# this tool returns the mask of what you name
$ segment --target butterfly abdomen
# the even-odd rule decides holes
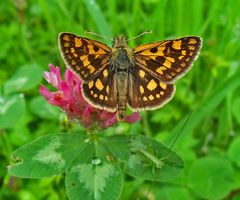
[[[117,92],[117,107],[118,119],[120,120],[124,118],[128,99],[127,100],[128,79],[128,75],[126,71],[118,71],[115,75],[116,86]]]

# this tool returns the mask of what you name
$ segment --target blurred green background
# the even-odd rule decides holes
[[[158,110],[141,113],[143,119],[134,125],[120,124],[107,130],[113,133],[136,134],[144,134],[170,146],[180,131],[188,115],[192,113],[185,127],[173,148],[184,160],[185,166],[183,174],[177,179],[172,181],[152,184],[127,177],[121,199],[172,199],[240,199],[240,139],[239,135],[240,119],[240,20],[240,1],[232,0],[138,0],[129,1],[125,0],[114,1],[94,0],[63,1],[25,0],[1,0],[0,5],[0,149],[0,199],[13,199],[32,200],[47,199],[54,200],[67,198],[64,186],[64,176],[60,176],[38,180],[27,180],[11,177],[7,173],[7,167],[11,162],[11,155],[14,150],[24,144],[43,135],[59,131],[67,131],[76,127],[68,127],[65,122],[65,115],[56,108],[47,104],[40,96],[38,91],[40,83],[46,84],[42,77],[43,70],[48,70],[48,64],[52,63],[59,66],[63,72],[65,67],[59,53],[57,41],[58,32],[71,32],[84,36],[84,31],[89,30],[110,37],[119,34],[124,34],[129,38],[137,35],[146,30],[152,30],[153,33],[131,41],[129,46],[133,47],[139,44],[190,35],[196,35],[203,38],[203,47],[198,59],[189,73],[177,82],[176,94],[172,101],[163,108]],[[88,37],[100,40],[110,45],[108,41],[87,34]],[[149,185],[151,188],[149,194],[145,198]]]

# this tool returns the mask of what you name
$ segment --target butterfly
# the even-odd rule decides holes
[[[151,110],[159,108],[171,100],[175,91],[175,81],[184,75],[191,67],[193,62],[197,57],[201,48],[202,42],[201,38],[196,36],[190,36],[177,39],[160,41],[141,45],[131,49],[128,47],[126,38],[123,36],[116,36],[113,41],[112,48],[101,42],[87,38],[78,36],[71,33],[64,32],[59,34],[58,42],[61,55],[67,67],[71,69],[75,74],[79,76],[82,81],[82,93],[87,102],[91,103],[94,107],[112,112],[117,112],[117,116],[118,120],[123,120],[125,116],[125,112],[128,106],[133,111]]]

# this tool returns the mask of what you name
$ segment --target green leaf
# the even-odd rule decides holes
[[[232,200],[240,200],[240,194],[238,194],[234,195],[234,196]]]
[[[40,117],[44,119],[55,120],[59,118],[60,112],[59,108],[48,103],[42,96],[38,96],[31,100],[30,104],[30,108],[33,113]]]
[[[238,167],[236,170],[235,168],[234,175],[234,185],[232,190],[239,190],[240,186],[240,170]]]
[[[235,118],[240,125],[240,98],[238,97],[235,99],[234,100],[232,106],[232,111]]]
[[[14,152],[13,155],[16,159],[17,163],[9,166],[9,173],[14,176],[28,178],[37,178],[46,177],[59,174],[66,171],[71,163],[76,157],[76,156],[81,155],[81,150],[85,147],[84,138],[86,138],[77,134],[52,134],[41,137],[38,139],[21,147]]]
[[[31,89],[35,87],[40,84],[41,81],[43,76],[43,71],[41,67],[36,64],[27,64],[29,65],[25,65],[18,69],[14,75],[4,84],[4,90],[5,94],[8,94],[21,91],[26,91]]]
[[[165,181],[177,177],[181,172],[183,168],[183,162],[181,158],[172,151],[160,143],[156,141],[145,136],[137,135],[131,136],[119,135],[115,135],[104,138],[106,140],[101,140],[101,144],[102,142],[116,158],[121,159],[125,163],[126,167],[126,173],[136,178],[155,181]]]
[[[213,200],[222,199],[228,195],[231,190],[233,186],[234,180],[234,171],[232,167],[230,162],[227,160],[222,158],[212,157],[206,157],[197,160],[194,162],[190,170],[189,177],[189,185],[192,190],[200,197],[204,199],[209,199]]]
[[[25,100],[23,94],[17,94],[19,95],[14,95],[7,97],[0,96],[0,129],[9,128],[14,126],[22,116],[24,114],[25,106]]]
[[[227,154],[228,152],[228,158],[229,156],[230,160],[234,162],[240,167],[240,147],[239,149],[240,145],[240,136],[236,138],[235,138],[230,145]]]
[[[194,199],[190,194],[186,187],[174,186],[169,185],[169,186],[160,187],[162,188],[160,190],[159,187],[154,187],[153,190],[156,194],[155,198],[157,199],[172,200],[180,200],[178,199],[187,200],[192,200]]]
[[[44,136],[30,143],[23,146],[14,152],[13,156],[16,158],[17,163],[9,166],[9,171],[10,175],[27,178],[39,178],[51,176],[66,172],[66,184],[68,195],[70,199],[82,199],[83,195],[87,199],[103,199],[110,200],[119,199],[123,185],[123,174],[119,163],[104,146],[99,143],[98,136],[92,135],[88,137],[77,134],[53,134],[51,135]]]
[[[66,175],[66,183],[69,199],[78,200],[82,199],[83,196],[85,200],[89,200],[93,199],[98,200],[104,199],[105,200],[115,200],[119,199],[122,190],[123,184],[123,175],[120,167],[118,163],[112,160],[107,159],[108,152],[102,146],[95,142],[88,146],[84,151],[72,164],[69,170]]]
[[[111,152],[114,156],[120,160],[127,162],[127,159],[128,161],[130,155],[130,151],[128,146],[132,136],[124,135],[114,135],[110,136],[101,138],[100,139],[101,144]]]

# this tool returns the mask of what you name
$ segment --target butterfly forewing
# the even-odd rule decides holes
[[[135,67],[132,72],[129,78],[129,99],[128,104],[132,109],[134,111],[149,110],[159,108],[161,107],[169,101],[170,101],[175,91],[175,86],[172,84],[167,84],[161,81],[148,73],[146,70]]]
[[[59,46],[61,54],[67,66],[73,70],[83,81],[90,81],[100,73],[107,65],[109,61],[109,54],[111,51],[110,47],[100,42],[86,38],[77,36],[73,34],[69,33],[59,33]]]
[[[191,37],[185,37],[173,40],[169,40],[147,44],[141,45],[133,49],[133,54],[134,60],[139,68],[145,69],[146,71],[154,76],[160,80],[167,83],[173,83],[178,78],[185,74],[190,68],[193,62],[196,58],[201,47],[201,38],[193,36]]]

